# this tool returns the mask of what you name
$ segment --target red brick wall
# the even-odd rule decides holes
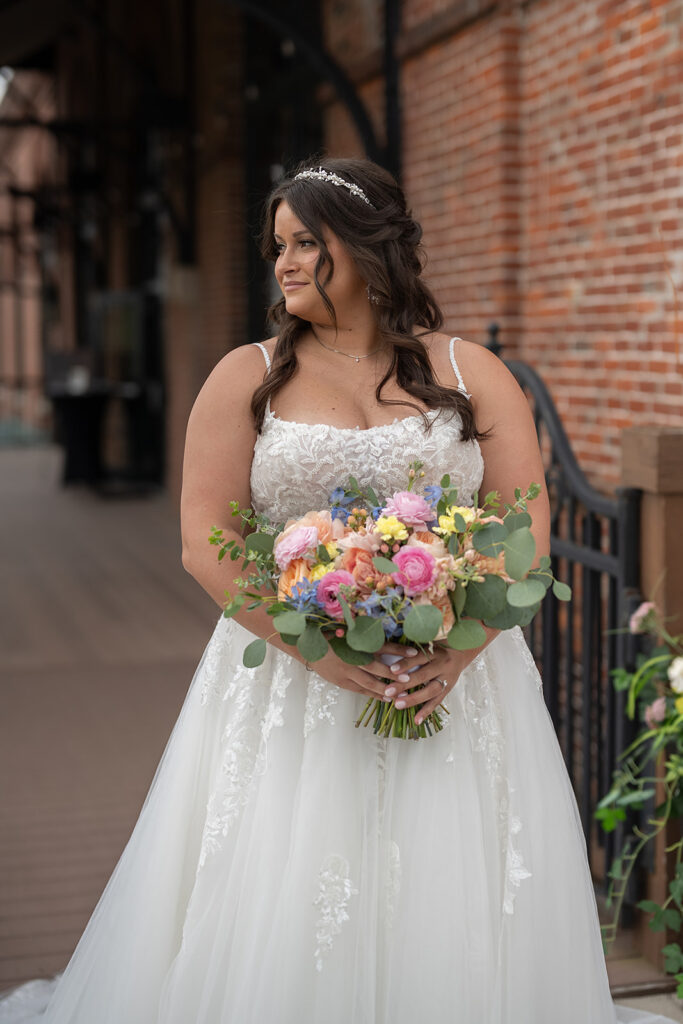
[[[404,183],[416,216],[423,222],[429,262],[426,272],[443,306],[449,329],[478,341],[493,318],[501,324],[509,353],[529,360],[541,372],[554,395],[582,466],[599,487],[610,488],[618,478],[618,437],[623,426],[637,422],[680,424],[683,389],[681,354],[677,354],[672,279],[683,292],[683,8],[679,0],[589,2],[537,0],[527,3],[446,3],[441,0],[405,0],[401,35]],[[377,38],[357,32],[365,5],[347,4],[347,25],[330,15],[325,20],[329,48],[361,86],[362,96],[382,94]],[[327,124],[329,149],[337,154],[359,146],[337,104],[331,103]]]

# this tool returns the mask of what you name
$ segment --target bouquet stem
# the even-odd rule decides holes
[[[369,698],[355,724],[356,728],[369,725],[372,719],[373,732],[381,737],[393,737],[405,739],[417,739],[432,735],[444,729],[440,711],[450,714],[447,708],[443,705],[431,712],[421,724],[417,725],[415,718],[418,708],[412,706],[405,709],[397,709],[393,701],[388,703],[378,698]],[[384,680],[388,683],[395,680]]]

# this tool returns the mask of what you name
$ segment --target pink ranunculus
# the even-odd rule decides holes
[[[655,728],[656,724],[661,723],[666,717],[667,710],[665,697],[662,696],[657,698],[646,708],[644,716],[647,725],[649,729]]]
[[[635,634],[643,632],[643,626],[646,620],[655,610],[655,604],[649,601],[641,603],[631,616],[629,620],[629,632]]]
[[[396,553],[391,558],[400,569],[392,574],[395,582],[403,587],[407,597],[422,593],[430,587],[434,578],[436,566],[436,561],[430,552],[421,547],[411,547],[405,546]]]
[[[344,570],[334,570],[323,577],[318,584],[316,595],[326,614],[333,618],[343,619],[343,611],[338,599],[339,590],[340,586],[355,586],[354,577],[348,572]]]
[[[292,530],[288,530],[279,537],[274,546],[274,553],[276,562],[281,571],[287,569],[293,560],[303,557],[309,552],[315,552],[318,544],[319,537],[317,528],[310,526],[300,526]]]
[[[420,495],[407,491],[401,491],[394,494],[382,512],[384,516],[394,516],[406,525],[415,528],[421,528],[435,519],[435,513],[433,507]]]

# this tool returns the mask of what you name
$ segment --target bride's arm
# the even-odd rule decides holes
[[[181,505],[183,565],[222,609],[226,604],[226,589],[235,595],[237,588],[233,581],[239,574],[240,561],[218,560],[218,548],[209,544],[210,530],[215,526],[223,529],[225,541],[234,540],[242,544],[242,535],[234,528],[239,521],[231,516],[230,502],[236,500],[242,509],[250,507],[250,472],[256,433],[250,408],[251,396],[263,379],[263,354],[253,346],[243,346],[225,356],[210,375],[196,400],[188,423],[183,470]],[[386,666],[374,662],[364,668],[347,666],[330,651],[316,666],[316,670],[340,687],[373,696],[383,695],[384,687],[376,678],[386,674]],[[240,624],[301,662],[304,660],[295,648],[284,643],[273,629],[272,619],[262,607],[248,612],[244,607],[235,617]]]

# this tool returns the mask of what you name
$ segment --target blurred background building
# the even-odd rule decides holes
[[[550,387],[582,466],[597,485],[610,489],[618,479],[618,442],[622,428],[643,419],[662,425],[680,423],[681,387],[674,286],[683,278],[683,10],[679,0],[532,0],[528,2],[409,0],[276,3],[220,0],[151,0],[143,5],[120,0],[20,0],[0,7],[0,65],[5,65],[0,128],[0,431],[27,439],[56,427],[65,437],[73,419],[104,439],[99,466],[96,452],[82,452],[73,474],[115,471],[139,480],[164,481],[176,492],[186,416],[204,377],[226,350],[263,337],[272,284],[255,245],[261,201],[283,169],[314,153],[370,154],[400,174],[416,216],[424,225],[428,278],[444,308],[449,329],[481,342],[490,321],[498,322],[507,353],[531,361]]]

